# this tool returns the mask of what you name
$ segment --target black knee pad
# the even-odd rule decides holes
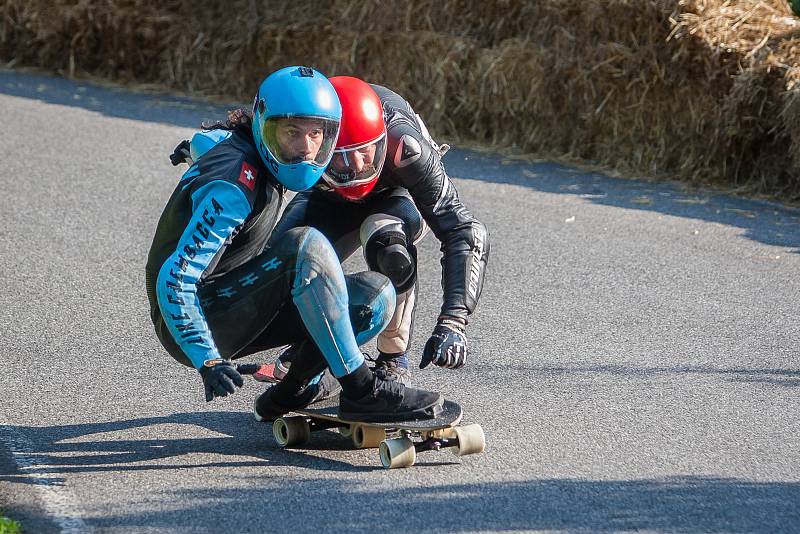
[[[413,259],[405,247],[398,244],[394,244],[380,249],[377,254],[377,263],[379,272],[387,276],[396,287],[403,286],[414,273],[414,268]]]
[[[405,234],[398,232],[388,231],[390,232],[379,232],[370,239],[365,248],[365,254],[368,266],[373,270],[379,272],[389,278],[398,294],[405,292],[414,285],[416,278],[416,251],[413,245],[409,246]]]

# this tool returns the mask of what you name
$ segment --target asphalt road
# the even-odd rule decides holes
[[[465,203],[490,229],[492,252],[483,298],[468,328],[472,359],[462,371],[430,370],[414,372],[413,380],[463,404],[467,420],[482,424],[489,444],[485,454],[459,459],[446,452],[422,454],[413,469],[382,471],[375,451],[353,451],[339,434],[323,431],[306,450],[280,450],[267,427],[252,420],[249,407],[263,386],[251,382],[233,397],[205,404],[197,374],[174,363],[158,344],[149,322],[143,275],[145,259],[157,218],[181,171],[170,166],[166,155],[204,118],[219,116],[225,109],[184,99],[135,93],[35,75],[0,70],[0,222],[0,507],[32,532],[164,532],[367,531],[734,532],[800,532],[800,431],[797,395],[800,390],[800,212],[774,203],[738,199],[669,183],[622,180],[546,163],[518,163],[494,155],[454,150],[444,159]],[[431,235],[421,246],[420,302],[413,352],[418,355],[440,307],[439,246]]]

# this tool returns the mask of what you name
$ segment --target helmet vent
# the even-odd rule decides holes
[[[313,77],[314,75],[313,69],[306,67],[301,66],[300,68],[299,66],[299,73],[301,77]]]

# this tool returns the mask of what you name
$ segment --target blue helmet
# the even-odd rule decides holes
[[[284,186],[293,191],[301,191],[311,188],[319,179],[332,157],[338,135],[342,112],[335,89],[324,75],[309,67],[294,66],[281,69],[271,74],[261,83],[254,102],[252,128],[256,146],[267,167]]]

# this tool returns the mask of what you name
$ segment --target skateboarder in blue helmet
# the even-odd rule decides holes
[[[217,126],[217,142],[195,156],[170,197],[157,224],[146,267],[147,294],[156,335],[169,354],[183,364],[197,369],[204,386],[206,401],[233,393],[244,381],[231,360],[266,349],[291,343],[304,346],[316,364],[292,369],[280,385],[258,399],[259,415],[268,419],[308,404],[325,392],[316,367],[322,361],[341,386],[340,414],[352,420],[401,420],[435,415],[443,402],[438,393],[403,387],[374,375],[357,346],[383,329],[394,311],[394,288],[384,275],[368,272],[345,276],[331,243],[318,231],[309,227],[295,228],[269,243],[286,189],[298,191],[313,187],[330,161],[340,128],[341,108],[336,92],[326,77],[310,67],[294,66],[274,71],[260,85],[251,113]],[[175,164],[192,152],[181,142],[171,158]]]

